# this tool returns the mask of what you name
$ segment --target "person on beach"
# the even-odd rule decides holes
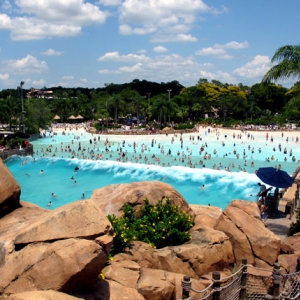
[[[266,199],[267,188],[266,187],[264,184],[259,183],[257,184],[261,187],[260,188],[259,192],[257,196],[260,196],[262,200],[263,201],[267,200]]]
[[[261,218],[265,226],[267,227],[266,220],[266,212],[267,208],[264,201],[261,198],[258,202],[258,205],[260,210]]]

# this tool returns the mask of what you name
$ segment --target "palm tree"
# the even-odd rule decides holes
[[[125,102],[120,94],[113,94],[109,99],[108,104],[114,108],[114,120],[115,124],[117,124],[118,116],[118,111],[124,107],[126,103]]]
[[[184,121],[184,118],[188,116],[188,112],[189,110],[187,106],[182,106],[178,108],[177,112],[177,116],[180,117],[182,122]]]
[[[10,111],[9,107],[5,101],[5,99],[1,98],[0,99],[0,125],[4,119],[4,121],[6,124],[9,119],[9,114],[10,116],[9,111]]]
[[[152,98],[153,102],[153,111],[158,113],[158,121],[160,124],[160,128],[162,124],[162,115],[164,115],[164,119],[165,119],[167,111],[168,111],[167,109],[168,105],[168,101],[167,96],[163,94],[160,94]]]
[[[262,82],[266,82],[268,83],[273,80],[276,81],[282,79],[286,79],[290,77],[296,77],[300,78],[300,45],[286,45],[276,50],[274,55],[271,60],[271,62],[279,61],[279,63],[271,68],[263,77]]]

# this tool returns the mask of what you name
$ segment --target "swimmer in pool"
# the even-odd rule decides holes
[[[50,194],[54,197],[56,197],[58,196],[54,193]]]

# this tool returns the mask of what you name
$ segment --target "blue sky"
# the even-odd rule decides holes
[[[260,1],[220,0],[63,0],[0,0],[0,89],[16,88],[23,80],[25,89],[57,86],[70,87],[103,87],[105,83],[125,83],[136,79],[163,82],[176,80],[185,86],[195,85],[199,78],[215,79],[225,83],[252,85],[259,82],[271,65],[270,60],[276,49],[287,44],[295,45],[299,43],[299,22],[300,0],[266,0]],[[288,87],[295,83],[296,78],[280,83]]]

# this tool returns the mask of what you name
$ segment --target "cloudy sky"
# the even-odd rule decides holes
[[[199,78],[215,79],[225,83],[252,85],[258,82],[270,67],[270,60],[277,48],[288,44],[295,45],[299,43],[299,22],[300,0],[283,1],[279,0],[248,1],[238,0],[72,0],[0,0],[0,89],[15,88],[24,80],[26,89],[57,86],[70,87],[103,87],[105,83],[125,83],[136,79],[163,82],[176,80],[185,86],[195,85]],[[281,83],[288,87],[295,83],[294,79]]]

